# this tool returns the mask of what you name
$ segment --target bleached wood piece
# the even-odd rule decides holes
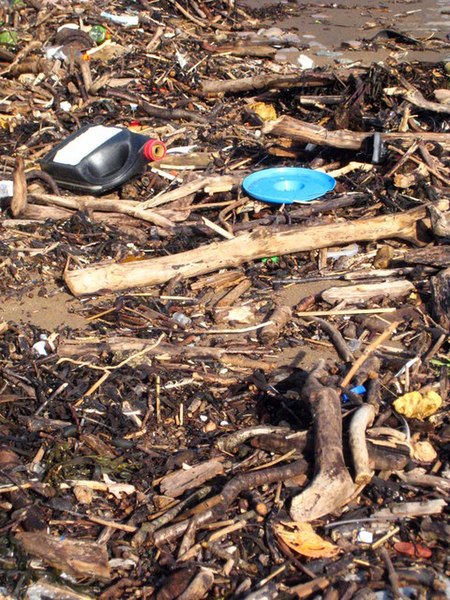
[[[430,225],[426,205],[422,206],[402,213],[359,219],[351,222],[345,221],[311,227],[288,227],[281,229],[262,228],[254,232],[238,236],[234,239],[214,243],[174,255],[127,263],[106,263],[94,265],[78,270],[66,271],[64,276],[66,284],[75,296],[98,293],[104,291],[114,291],[165,283],[180,274],[184,279],[212,272],[224,268],[238,266],[250,260],[276,255],[282,255],[362,241],[374,241],[379,239],[398,238],[408,239],[415,238],[417,225],[420,220]],[[444,199],[440,204],[445,208],[450,202]]]

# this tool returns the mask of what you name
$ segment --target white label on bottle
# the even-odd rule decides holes
[[[93,151],[121,131],[121,129],[116,127],[107,127],[100,125],[93,126],[57,151],[53,160],[60,164],[70,165],[74,166],[79,164],[83,158],[87,156]]]

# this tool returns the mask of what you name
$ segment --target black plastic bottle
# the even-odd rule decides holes
[[[55,147],[41,162],[42,169],[50,174],[60,186],[69,189],[91,194],[102,194],[120,185],[139,173],[148,162],[161,159],[165,156],[166,148],[163,142],[142,135],[121,127],[109,127],[101,125],[90,125],[82,128]]]

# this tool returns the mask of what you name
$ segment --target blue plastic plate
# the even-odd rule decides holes
[[[243,182],[243,188],[253,198],[270,203],[281,204],[291,204],[295,202],[308,202],[320,197],[334,189],[336,182],[334,178],[325,173],[306,168],[288,167],[266,169],[255,172],[245,178]]]

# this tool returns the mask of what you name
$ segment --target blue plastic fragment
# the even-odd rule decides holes
[[[291,204],[295,202],[306,202],[314,200],[334,189],[337,180],[323,172],[305,168],[289,167],[280,167],[261,170],[253,173],[245,178],[243,182],[243,188],[249,195],[258,200],[278,204]]]
[[[351,392],[356,394],[363,395],[365,394],[367,390],[366,389],[364,385],[359,385],[350,389]],[[347,402],[349,399],[347,395],[345,394],[343,394],[343,403]]]

